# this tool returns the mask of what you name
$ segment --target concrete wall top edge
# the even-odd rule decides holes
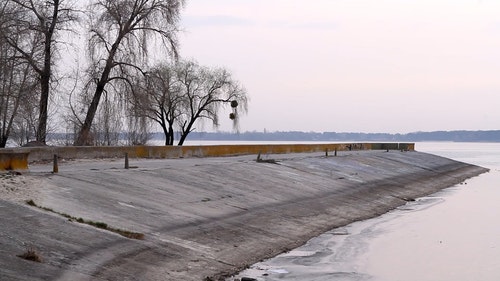
[[[138,158],[169,158],[192,157],[214,157],[244,155],[256,154],[260,153],[267,154],[304,153],[326,151],[341,150],[414,150],[416,144],[412,143],[354,143],[349,143],[287,144],[255,144],[211,145],[173,146],[132,146],[100,147],[90,146],[78,147],[68,146],[60,147],[56,146],[34,147],[6,148],[0,150],[0,154],[19,153],[29,153],[28,161],[31,162],[52,160],[55,154],[60,158],[75,159],[110,158],[124,157],[127,153],[129,157]]]

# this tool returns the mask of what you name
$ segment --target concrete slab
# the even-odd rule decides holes
[[[420,152],[353,151],[340,153],[337,157],[325,157],[324,153],[263,155],[261,163],[256,161],[256,156],[148,160],[142,159],[130,159],[131,169],[124,169],[124,159],[107,160],[59,161],[59,173],[52,175],[52,165],[31,165],[29,175],[21,175],[15,183],[21,195],[16,197],[0,191],[0,225],[0,276],[6,280],[217,280],[258,261],[298,246],[321,233],[354,221],[376,216],[403,204],[413,198],[426,195],[487,171],[483,168]],[[105,223],[115,228],[143,233],[145,240],[128,239],[113,233],[75,222],[54,213],[28,206],[22,202],[32,198],[37,205],[78,218]],[[26,261],[16,257],[27,248],[34,247],[44,259],[42,263]],[[6,179],[3,186],[13,186]]]

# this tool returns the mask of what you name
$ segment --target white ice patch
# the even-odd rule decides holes
[[[287,270],[283,269],[269,269],[268,272],[278,274],[285,274],[290,273]]]

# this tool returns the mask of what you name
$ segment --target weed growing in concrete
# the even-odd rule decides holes
[[[45,207],[39,207],[42,209],[46,211],[52,212],[56,213],[58,213],[53,210],[53,209]]]
[[[95,227],[103,229],[108,229],[108,225],[106,223],[100,222],[88,221],[86,221],[84,222]]]
[[[60,215],[71,220],[73,217],[67,214],[63,213],[59,213]]]
[[[31,206],[37,207],[37,206],[33,200],[31,199],[25,202],[27,203],[27,204]]]
[[[257,159],[256,162],[261,163],[265,163],[278,164],[278,162],[274,159]]]
[[[42,260],[41,256],[37,253],[35,249],[32,248],[28,248],[25,253],[17,256],[24,259],[32,261],[41,263],[42,261]]]
[[[128,238],[132,239],[143,240],[144,238],[144,234],[115,228],[109,226],[103,222],[96,222],[88,220],[84,220],[82,217],[77,218],[67,214],[63,213],[57,212],[52,209],[40,206],[39,206],[32,200],[25,201],[28,205],[36,207],[41,209],[47,211],[57,214],[66,218],[70,221],[75,221],[79,223],[90,225],[98,228],[113,232]]]
[[[276,160],[274,159],[262,159],[261,157],[261,153],[259,153],[257,157],[256,162],[261,163],[267,163],[278,164]]]
[[[133,232],[117,229],[111,228],[107,229],[121,235],[130,239],[143,240],[144,238],[144,234],[142,233]]]

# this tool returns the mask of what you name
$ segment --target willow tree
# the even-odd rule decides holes
[[[133,100],[133,111],[137,112],[155,122],[162,128],[165,138],[165,145],[174,145],[175,130],[174,124],[182,113],[181,103],[183,105],[182,96],[180,90],[179,84],[176,77],[176,70],[174,64],[159,64],[147,72],[143,79],[138,79],[137,84],[137,90],[134,91]]]
[[[177,120],[181,133],[178,145],[183,145],[189,133],[195,130],[194,123],[205,120],[209,120],[216,128],[219,124],[219,116],[220,108],[226,106],[231,106],[233,110],[229,117],[233,120],[233,124],[237,125],[238,116],[234,110],[239,107],[243,112],[247,110],[248,97],[246,90],[242,87],[238,81],[234,80],[230,72],[223,68],[213,68],[201,66],[195,62],[191,61],[187,61],[178,64],[176,68],[176,77],[178,81],[182,98],[182,113]]]
[[[179,145],[183,145],[189,134],[196,129],[194,124],[210,121],[216,128],[219,124],[221,108],[230,106],[232,110],[229,116],[235,126],[239,117],[239,111],[243,112],[247,110],[248,97],[245,89],[234,79],[229,71],[223,68],[213,68],[201,66],[196,61],[185,61],[181,60],[174,64],[160,64],[149,71],[138,83],[134,92],[133,105],[135,110],[160,125],[165,135],[165,145],[173,145],[175,134],[180,133]]]
[[[62,0],[7,0],[4,4],[9,5],[9,13],[4,15],[4,24],[3,28],[5,31],[0,34],[7,43],[17,51],[16,59],[23,61],[29,65],[38,77],[40,93],[38,107],[39,114],[38,119],[38,124],[36,132],[36,140],[45,144],[47,132],[48,109],[51,87],[51,83],[57,80],[54,76],[54,72],[53,68],[55,59],[57,40],[62,31],[67,30],[77,19],[76,13],[70,2]]]
[[[92,143],[91,128],[103,93],[116,87],[118,83],[132,83],[128,77],[144,74],[143,68],[147,61],[147,57],[151,48],[155,48],[159,46],[151,43],[159,40],[168,51],[170,55],[176,56],[177,42],[176,38],[177,26],[180,16],[180,10],[183,4],[184,0],[94,0],[90,6],[91,16],[89,24],[90,30],[90,37],[88,44],[91,63],[89,67],[90,81],[88,85],[93,93],[86,111],[86,115],[75,141],[74,145],[88,145]]]
[[[30,66],[23,60],[18,59],[19,52],[10,44],[4,38],[9,38],[10,42],[16,44],[21,38],[18,28],[6,28],[5,25],[9,23],[7,19],[12,10],[6,1],[0,7],[0,24],[0,33],[4,36],[0,36],[0,147],[5,147],[9,138],[18,132],[19,123],[17,117],[25,104],[29,103],[29,94],[35,90],[36,86],[35,76]]]

